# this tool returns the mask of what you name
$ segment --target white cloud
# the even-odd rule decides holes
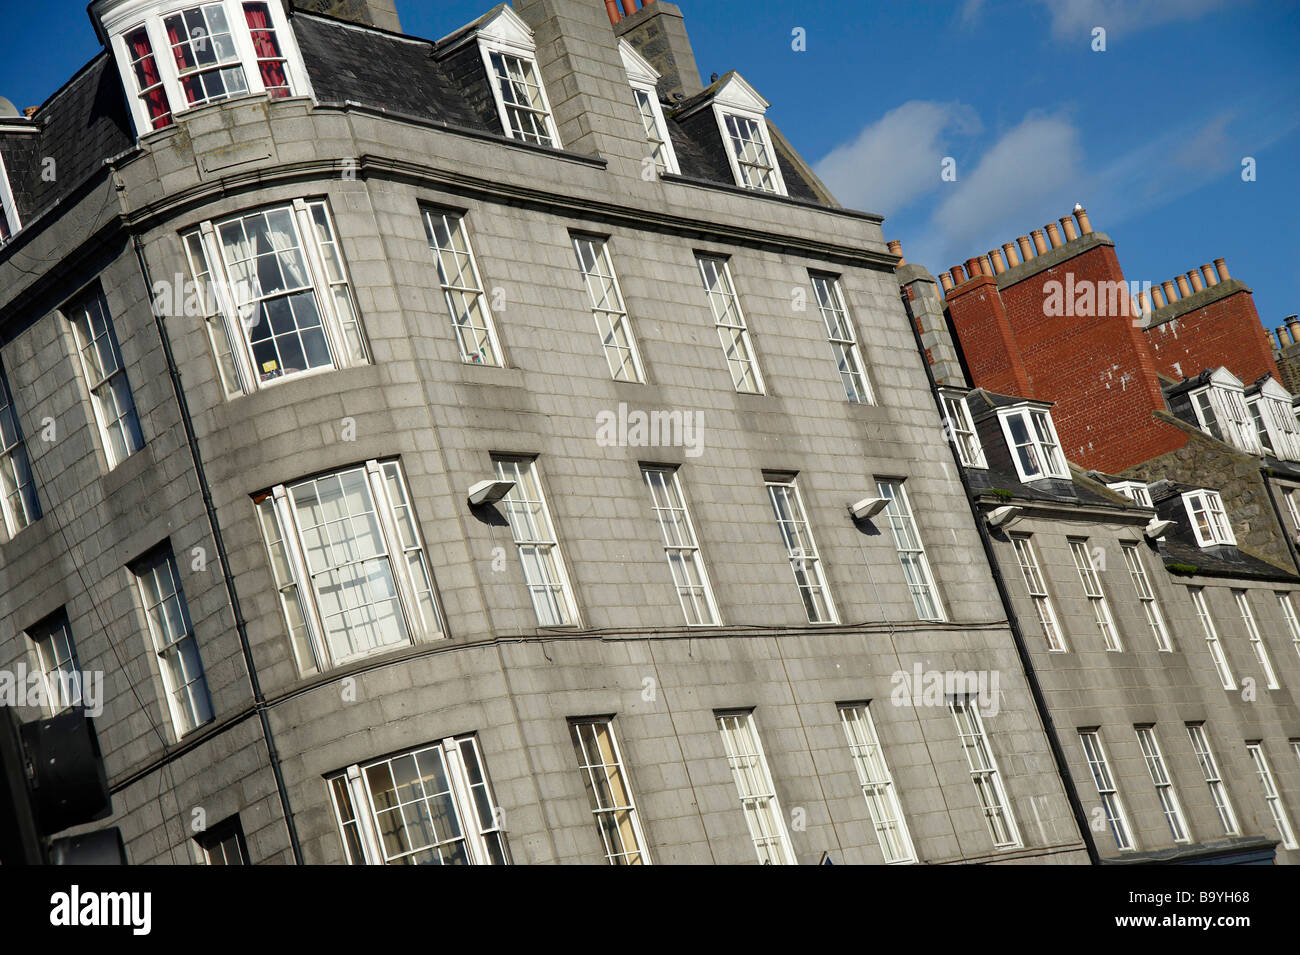
[[[940,269],[978,254],[1042,225],[1036,220],[1045,215],[1052,219],[1068,211],[1079,198],[1077,185],[1085,178],[1081,170],[1080,133],[1065,116],[1030,114],[1018,125],[1006,132],[981,158],[973,170],[958,169],[958,181],[949,186],[953,191],[937,205],[924,235],[914,243],[904,242],[909,258]]]
[[[1214,10],[1228,5],[1233,0],[1038,0],[1050,13],[1052,34],[1058,38],[1089,36],[1094,27],[1104,27],[1108,34],[1134,33],[1179,20],[1194,20]]]
[[[855,140],[836,147],[815,165],[815,171],[841,203],[847,207],[893,214],[920,196],[940,186],[940,163],[948,153],[951,135],[972,135],[980,131],[979,119],[973,108],[962,104],[914,100],[900,105],[863,129]]]

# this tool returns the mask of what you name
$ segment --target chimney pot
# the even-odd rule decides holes
[[[1206,287],[1212,287],[1218,284],[1218,279],[1212,265],[1208,264],[1204,264],[1199,268],[1204,278]]]
[[[1031,234],[1036,252],[1039,256],[1049,250],[1041,229],[1039,230],[1033,230]]]
[[[1055,249],[1064,244],[1062,240],[1056,223],[1048,223],[1045,227],[1047,237],[1050,243],[1051,248]]]
[[[1289,331],[1285,325],[1280,325],[1275,328],[1274,332],[1280,348],[1284,349],[1288,343],[1295,343],[1290,337]]]
[[[1194,269],[1186,273],[1191,282],[1194,292],[1199,292],[1204,290],[1205,286],[1201,276],[1198,270]]]
[[[1009,269],[1022,264],[1014,243],[1009,242],[1002,245],[1002,249],[1005,254]]]
[[[966,276],[962,266],[958,265],[950,268],[950,274],[955,285],[958,285],[962,283],[966,280]]]
[[[612,25],[617,25],[623,17],[618,7],[617,0],[605,0],[605,5],[610,21]]]
[[[939,277],[942,288],[946,292],[953,290],[954,284],[951,275],[947,272],[941,272]]]
[[[887,242],[887,247],[890,253],[899,257],[898,267],[900,267],[906,264],[901,248],[901,240],[891,240]]]
[[[987,255],[993,266],[994,274],[999,275],[1006,270],[1006,266],[1003,260],[1001,251],[997,249],[988,251]]]
[[[1021,236],[1016,239],[1018,244],[1023,261],[1027,262],[1034,257],[1033,249],[1028,236]]]
[[[1172,280],[1167,280],[1162,283],[1162,288],[1170,304],[1178,300],[1178,294],[1176,293],[1174,284]]]
[[[1078,222],[1080,234],[1083,235],[1092,234],[1092,230],[1086,209],[1080,204],[1076,204],[1074,210],[1074,215]]]
[[[1068,216],[1058,219],[1064,231],[1065,239],[1068,243],[1079,237],[1076,229],[1075,223],[1072,217]]]
[[[1291,315],[1284,320],[1287,325],[1288,331],[1293,341],[1300,342],[1300,316],[1295,315]]]
[[[1192,294],[1188,281],[1187,276],[1180,274],[1174,278],[1178,288],[1180,298],[1186,298]]]
[[[1168,304],[1161,286],[1158,284],[1151,288],[1152,301],[1156,308],[1163,308]]]
[[[1229,279],[1230,277],[1224,258],[1220,257],[1212,261],[1217,271],[1219,279],[1221,282]]]
[[[982,271],[979,264],[979,258],[973,257],[965,261],[965,267],[966,273],[969,278],[974,278],[982,274]]]

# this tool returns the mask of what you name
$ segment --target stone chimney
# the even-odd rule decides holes
[[[690,97],[704,88],[685,27],[683,14],[677,6],[664,0],[645,3],[642,8],[618,20],[613,26],[616,35],[628,41],[661,75],[657,88],[660,96],[671,101],[680,93],[684,97]]]
[[[292,0],[292,7],[306,11],[314,12],[360,24],[371,26],[395,33],[401,33],[401,27],[394,0]]]

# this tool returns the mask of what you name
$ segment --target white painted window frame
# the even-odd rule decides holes
[[[462,361],[471,364],[500,367],[505,363],[490,306],[467,225],[468,214],[453,210],[425,207],[420,210],[430,250],[434,258],[439,280]],[[465,248],[470,284],[449,284],[451,280],[445,258],[449,256],[453,264],[461,253],[453,245],[445,248],[437,244],[434,221],[437,217],[449,226],[453,220]],[[484,325],[482,330],[491,353],[489,361],[475,360],[475,356],[482,356],[482,349],[470,350],[465,334],[480,331],[473,324],[459,322],[455,302],[456,295],[472,299],[482,316]],[[448,228],[448,239],[453,239],[453,232]],[[458,267],[458,275],[464,274]]]
[[[1148,508],[1153,508],[1148,487],[1143,481],[1121,481],[1106,485],[1109,489],[1126,497],[1135,504]]]
[[[839,704],[838,709],[850,753],[873,824],[885,864],[913,864],[917,858],[907,822],[903,812],[896,784],[889,768],[879,736],[870,712],[869,703]]]
[[[1300,848],[1286,807],[1278,790],[1273,773],[1261,741],[1246,743],[1247,751],[1256,770],[1261,786],[1262,794],[1280,834],[1283,847],[1292,850]]]
[[[1240,450],[1252,454],[1262,453],[1253,417],[1247,405],[1241,382],[1225,370],[1221,369],[1212,376],[1211,383],[1188,393],[1199,426],[1213,437],[1212,428],[1219,431],[1223,440]],[[1213,422],[1208,418],[1204,408],[1207,401],[1214,416]]]
[[[85,385],[92,407],[106,461],[110,471],[145,446],[143,431],[117,337],[114,323],[103,288],[96,284],[66,305],[62,310],[71,328]],[[86,350],[94,348],[102,365],[105,351],[114,364],[114,368],[101,378],[96,379],[86,358]],[[91,307],[97,309],[105,327],[103,335],[96,338],[90,315]],[[112,436],[114,428],[120,434],[124,452],[120,455],[115,451]],[[112,393],[114,402],[124,397],[123,407],[115,407],[102,395],[105,389]],[[120,379],[121,389],[114,388],[114,379]],[[96,347],[102,341],[104,348]]]
[[[246,96],[267,96],[243,6],[245,0],[131,0],[112,8],[102,22],[110,44],[127,98],[138,138],[154,131],[147,108],[139,94],[125,37],[141,26],[145,27],[174,122],[158,132],[174,127],[190,110],[231,102]],[[191,108],[181,86],[174,55],[164,25],[164,18],[182,11],[212,4],[221,5],[224,9],[248,89],[248,93]],[[284,59],[292,97],[305,96],[314,97],[300,48],[279,0],[264,0]]]
[[[1240,828],[1226,783],[1223,779],[1214,754],[1204,722],[1190,722],[1185,724],[1193,751],[1199,764],[1225,835],[1232,836],[1240,834]]]
[[[602,846],[605,861],[611,865],[652,865],[633,789],[615,732],[613,717],[586,717],[569,719],[570,733],[591,807],[591,811]],[[584,735],[583,728],[602,728],[609,747],[609,753],[599,752],[600,740],[596,739],[596,753],[591,753],[588,736]],[[624,840],[617,847],[611,844],[602,817],[611,817],[615,820],[613,828],[623,840],[629,834],[633,844],[629,847]],[[617,773],[627,804],[621,804],[612,798],[615,787],[610,781],[611,770]],[[618,823],[619,814],[624,814],[628,825],[626,834]],[[612,805],[601,805],[602,795],[611,797]],[[597,784],[598,774],[602,781]]]
[[[906,486],[906,479],[877,477],[876,482],[878,495],[890,501],[882,514],[890,529],[902,571],[919,620],[940,622],[947,619],[944,604],[933,573]],[[922,597],[931,605],[933,612],[928,612]],[[915,577],[908,569],[915,569]]]
[[[875,404],[873,390],[856,332],[855,324],[844,295],[840,276],[809,270],[809,275],[815,298],[827,332],[827,336],[847,398],[851,403]],[[825,296],[819,292],[820,288],[825,290]]]
[[[1134,729],[1145,764],[1160,802],[1163,814],[1175,843],[1188,843],[1192,841],[1190,830],[1176,789],[1161,750],[1154,725],[1136,725]]]
[[[1173,652],[1172,640],[1159,602],[1150,583],[1140,552],[1140,545],[1135,543],[1121,543],[1121,547],[1135,592],[1154,637],[1157,651]]]
[[[1242,618],[1243,625],[1255,656],[1263,671],[1268,689],[1281,689],[1278,678],[1249,601],[1249,591],[1245,589],[1233,589],[1232,593],[1239,612]]]
[[[170,545],[153,551],[144,561],[134,564],[131,569],[140,603],[147,624],[174,734],[177,741],[212,721],[215,715],[206,673],[175,557]],[[177,599],[182,633],[172,633],[169,626],[160,630],[152,611],[172,596]],[[176,698],[183,693],[189,696],[190,687],[200,685],[208,716],[192,723]],[[160,584],[162,580],[161,568],[166,569],[171,592],[165,595],[159,590],[162,601],[151,606],[144,582],[146,575],[154,575]],[[179,662],[186,644],[192,645],[199,672],[194,679],[182,683],[183,669]]]
[[[195,229],[187,229],[180,237],[205,313],[215,297],[217,313],[207,317],[209,340],[227,398],[243,395],[332,371],[374,363],[358,308],[353,285],[328,200],[322,198],[301,199],[255,207],[213,220],[205,220]],[[251,328],[241,316],[235,293],[244,294],[234,286],[217,230],[223,225],[253,215],[286,209],[290,211],[321,320],[321,327],[331,355],[331,364],[262,380],[255,365],[249,332]],[[327,268],[325,252],[317,234],[311,211],[323,208],[343,280],[332,282]],[[344,286],[352,312],[350,319],[340,313],[334,294],[335,286]],[[353,356],[344,327],[349,320],[354,322],[362,356]],[[222,363],[225,353],[219,337],[223,331],[238,382],[226,381],[229,373]],[[205,261],[197,262],[191,244],[196,235]],[[268,321],[258,305],[258,321]],[[209,275],[208,284],[201,281],[201,274]],[[219,317],[222,327],[215,326]]]
[[[1188,586],[1188,591],[1201,624],[1208,649],[1223,687],[1227,691],[1236,690],[1236,684],[1221,641],[1208,607],[1203,586]]]
[[[958,739],[965,755],[979,804],[995,848],[1001,850],[1020,848],[1023,844],[992,747],[976,702],[968,697],[953,697],[948,700],[949,709],[957,729]]]
[[[503,826],[504,813],[496,798],[477,735],[471,733],[443,739],[347,767],[343,772],[332,774],[325,779],[346,862],[355,865],[381,865],[390,864],[383,842],[366,774],[372,767],[431,750],[438,750],[446,775],[452,805],[470,864],[494,864],[491,843],[499,846],[500,863],[511,864]],[[461,747],[470,748],[481,779],[480,783],[474,784]],[[473,790],[476,785],[481,787],[491,820],[484,818]],[[350,846],[346,834],[348,825],[354,826],[358,839],[357,851]],[[336,787],[344,789],[350,804],[345,810]],[[350,808],[351,819],[345,815]]]
[[[768,127],[764,111],[732,103],[714,102],[713,111],[717,126],[725,148],[736,185],[749,191],[761,194],[788,196],[788,192]],[[771,178],[773,189],[767,189],[750,185],[746,182],[735,144],[726,123],[728,116],[754,122],[761,136],[763,149],[770,164]]]
[[[402,643],[382,644],[342,660],[335,660],[326,640],[323,616],[308,564],[302,533],[290,494],[294,488],[316,480],[363,468],[388,560],[408,645],[418,641],[440,639],[447,634],[436,582],[419,525],[403,467],[398,459],[369,459],[362,464],[346,466],[271,488],[269,495],[255,503],[286,626],[301,675],[309,675],[401,647]],[[394,477],[400,484],[416,539],[413,546],[406,546],[399,531],[394,501],[386,483]],[[419,595],[423,585],[414,578],[407,556],[417,552],[422,559],[431,589],[428,599],[432,609],[425,609]],[[304,642],[293,637],[293,618],[288,604],[296,600],[306,629]],[[265,519],[273,515],[280,541],[268,540]],[[287,564],[291,579],[281,581],[278,567]],[[284,551],[277,559],[277,546]]]
[[[659,528],[666,561],[670,570],[670,575],[687,627],[706,627],[723,625],[690,507],[685,497],[678,467],[643,464],[641,468],[643,482],[649,494],[652,513]],[[679,580],[674,572],[674,556],[678,557],[682,565],[693,568],[699,583]],[[669,528],[683,527],[689,537],[680,541],[672,539]],[[675,519],[671,524],[664,519],[664,511],[679,511],[682,519],[681,525]],[[661,476],[663,500],[651,477],[652,473]],[[697,589],[701,591],[702,603],[693,592]]]
[[[73,706],[81,705],[84,699],[81,668],[66,609],[62,608],[28,629],[26,633],[32,647],[45,689],[45,713],[52,717]]]
[[[1027,592],[1032,600],[1050,652],[1068,653],[1068,645],[1042,572],[1031,534],[1012,534],[1010,538]]]
[[[1236,546],[1237,542],[1218,491],[1206,489],[1199,489],[1183,493],[1181,498],[1198,544],[1202,548],[1218,545],[1229,545]],[[1197,516],[1199,512],[1206,516],[1206,527],[1202,529]]]
[[[760,864],[796,865],[796,859],[752,710],[715,712],[715,721],[723,742],[724,752],[733,777],[754,848]]]
[[[633,103],[644,128],[647,123],[643,103],[648,103],[655,132],[662,143],[661,152],[662,165],[651,156],[646,158],[652,161],[660,173],[679,174],[680,169],[672,142],[667,122],[657,90],[657,85],[660,75],[626,40],[619,40],[619,49],[627,78],[633,93]],[[650,130],[646,129],[647,144],[650,144]]]
[[[997,414],[1010,455],[1018,476],[1023,483],[1050,478],[1069,479],[1070,474],[1050,412],[1046,408],[1018,407],[998,409]],[[1010,420],[1017,417],[1023,418],[1029,440],[1025,446],[1032,448],[1040,463],[1040,472],[1028,474],[1020,461],[1017,444],[1011,432]],[[1038,434],[1037,424],[1040,420],[1044,423],[1052,442],[1050,448]]]
[[[4,160],[3,153],[0,153],[0,210],[4,215],[10,235],[8,240],[0,239],[0,248],[12,241],[23,227],[12,191]]]
[[[579,269],[591,304],[594,319],[612,380],[639,383],[645,382],[645,374],[636,338],[609,248],[610,237],[579,233],[570,233]],[[591,250],[594,270],[590,271],[586,268],[583,250],[584,244]],[[608,294],[598,294],[595,282],[602,282],[606,277],[610,283]],[[622,357],[623,347],[619,340],[620,333],[626,342],[627,360]],[[630,371],[630,377],[622,373],[625,369]]]
[[[1135,851],[1137,847],[1136,837],[1129,822],[1124,803],[1109,765],[1099,729],[1078,731],[1087,767],[1097,789],[1111,834],[1115,840],[1117,849],[1122,852]]]
[[[491,60],[493,53],[516,58],[528,64],[536,81],[544,110],[544,124],[551,141],[550,145],[540,144],[543,148],[563,149],[539,63],[531,29],[508,7],[503,7],[494,19],[483,26],[474,35],[497,110],[503,133],[506,137],[522,142],[527,142],[515,136],[499,80]]]
[[[943,404],[944,420],[952,436],[957,449],[960,463],[965,467],[982,469],[987,468],[987,460],[967,402],[967,395],[941,389],[940,392]]]
[[[581,626],[581,619],[573,586],[558,538],[537,456],[502,453],[494,453],[491,460],[497,480],[514,482],[514,486],[500,504],[510,526],[530,600],[539,627],[571,628]],[[556,609],[562,613],[556,620],[548,620],[538,599],[538,594],[543,592],[558,597]],[[535,548],[544,559],[536,561],[536,566],[545,572],[545,577],[533,579],[529,572],[530,563],[524,556],[526,548]],[[530,480],[536,488],[537,498],[521,498],[523,480]],[[535,521],[530,516],[530,505],[537,505]],[[529,532],[533,523],[537,525],[535,534]]]
[[[1068,538],[1068,543],[1084,593],[1090,604],[1107,651],[1122,652],[1124,648],[1107,596],[1101,582],[1090,541],[1085,538]]]
[[[773,512],[800,596],[810,624],[834,624],[840,621],[802,497],[797,475],[769,475],[765,482]],[[777,501],[783,497],[788,504],[789,512],[784,518]],[[818,594],[824,604],[824,614],[818,610]]]
[[[763,395],[767,391],[757,355],[727,256],[708,253],[696,253],[697,269],[709,304],[733,386],[738,393]],[[710,263],[719,281],[716,289],[710,285],[706,264]],[[751,375],[753,380],[753,388],[742,387]],[[728,353],[732,350],[738,352],[740,357],[734,358]],[[722,306],[727,303],[731,305],[730,311]]]
[[[1293,646],[1298,656],[1300,656],[1300,618],[1297,614],[1291,592],[1275,592],[1281,613],[1287,625]]]

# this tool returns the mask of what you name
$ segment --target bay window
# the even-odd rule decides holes
[[[503,815],[494,798],[476,735],[469,734],[351,767],[326,779],[349,865],[499,865],[510,864],[502,825]]]
[[[445,635],[435,587],[403,472],[397,461],[371,462],[274,488],[254,498],[281,605],[300,672],[306,676],[417,640]]]
[[[106,12],[102,23],[118,62],[137,130],[141,133],[171,127],[178,113],[238,96],[264,94],[276,99],[309,92],[306,71],[281,3],[219,0],[203,3],[157,0],[127,5]]]
[[[296,200],[291,203],[203,223],[182,238],[206,317],[211,346],[228,395],[250,393],[276,381],[306,372],[368,364],[370,359],[333,224],[325,200]]]

